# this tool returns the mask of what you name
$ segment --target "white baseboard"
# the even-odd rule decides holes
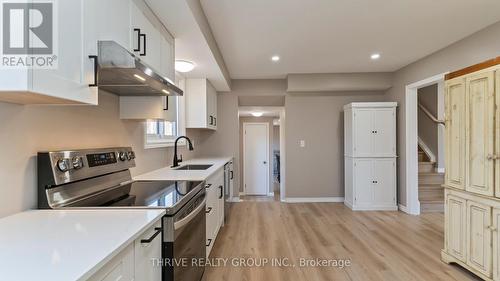
[[[284,199],[284,202],[291,203],[318,203],[322,202],[329,203],[340,203],[344,202],[344,197],[290,197]]]
[[[409,213],[407,207],[403,205],[399,204],[398,205],[399,210],[405,213]]]
[[[398,206],[396,205],[380,205],[376,206],[354,206],[350,207],[352,211],[396,211],[398,210]]]

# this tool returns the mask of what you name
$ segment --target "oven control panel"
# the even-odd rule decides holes
[[[116,172],[127,170],[135,166],[135,154],[130,147],[117,147],[113,148],[91,149],[43,152],[38,153],[38,165],[48,179],[52,178],[51,184],[58,185],[92,177],[94,177]]]
[[[117,161],[115,152],[105,152],[107,153],[103,153],[87,154],[86,156],[89,167],[101,166],[116,163]]]

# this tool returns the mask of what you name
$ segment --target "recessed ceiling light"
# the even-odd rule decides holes
[[[138,79],[139,80],[144,81],[147,80],[143,77],[139,75],[135,74],[134,73],[134,77]]]
[[[280,59],[281,58],[277,55],[275,55],[271,57],[271,60],[274,62],[278,62]]]
[[[176,60],[175,63],[175,70],[179,72],[184,73],[192,71],[195,67],[195,64],[192,62],[185,60]]]
[[[379,53],[375,53],[371,55],[371,59],[374,60],[376,60],[380,58],[380,54]]]
[[[261,112],[252,112],[251,114],[255,117],[260,117],[264,114]]]

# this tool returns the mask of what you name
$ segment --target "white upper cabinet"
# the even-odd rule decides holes
[[[175,61],[174,46],[174,38],[164,28],[160,22],[146,4],[140,0],[131,0],[130,20],[131,24],[130,34],[131,38],[130,47],[134,54],[161,75],[173,81],[175,80],[174,59]]]
[[[43,45],[47,46],[52,45],[52,51],[50,55],[54,62],[53,67],[49,68],[44,64],[39,67],[30,66],[24,68],[0,69],[0,101],[27,104],[97,104],[97,89],[88,86],[87,76],[94,76],[83,67],[90,60],[84,52],[83,31],[84,13],[82,8],[87,1],[81,0],[66,0],[57,2],[57,6],[53,6],[53,21],[52,38],[43,38],[30,33],[29,42],[22,42],[20,46],[25,48]],[[34,59],[47,56],[37,54],[38,51],[30,51]],[[43,20],[50,21],[50,17],[44,17],[41,24],[45,24]],[[48,50],[44,46],[42,49]]]
[[[357,157],[396,157],[396,120],[395,116],[396,110],[396,103],[388,102],[390,103],[353,103],[349,104],[344,107],[345,113],[345,152],[346,156]]]
[[[186,79],[185,86],[186,113],[186,128],[199,128],[217,130],[217,93],[215,89],[207,79]]]
[[[171,35],[163,26],[154,14],[142,0],[67,0],[56,2],[53,19],[53,40],[42,38],[53,45],[51,56],[57,63],[52,68],[42,67],[26,67],[22,68],[14,67],[0,69],[0,101],[27,104],[85,104],[96,105],[98,101],[98,87],[88,86],[95,83],[94,59],[88,56],[97,56],[97,40],[112,40],[133,52],[146,64],[150,66],[158,73],[171,81],[175,80],[174,62],[175,58],[174,47],[174,39]],[[27,42],[19,42],[12,45],[25,49],[41,42],[32,34]],[[20,54],[11,56],[26,58],[28,55]],[[35,51],[34,58],[41,56],[47,59],[47,55],[37,55]]]
[[[160,73],[161,73],[166,77],[173,81],[174,81],[175,75],[175,55],[174,42],[172,37],[171,40],[170,40],[165,37],[161,36],[161,43],[160,56],[161,60]]]

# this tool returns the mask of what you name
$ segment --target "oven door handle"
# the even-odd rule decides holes
[[[194,210],[188,215],[182,219],[176,222],[174,222],[174,230],[177,230],[183,227],[187,224],[194,218],[203,210],[205,209],[206,202],[206,198],[204,198],[201,204]]]

